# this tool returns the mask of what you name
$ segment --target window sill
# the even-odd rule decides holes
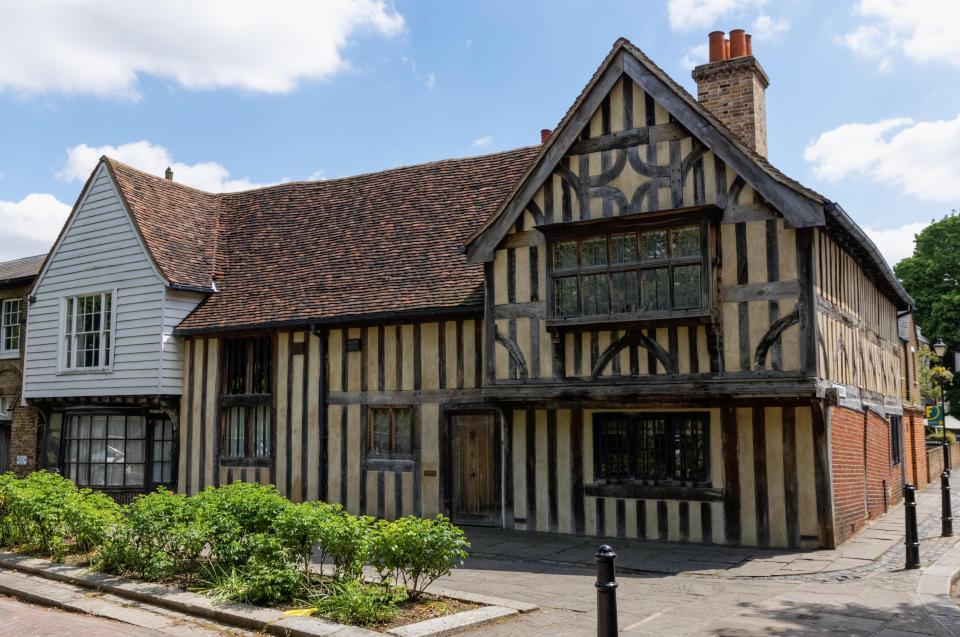
[[[19,350],[7,350],[5,351],[0,351],[0,360],[4,360],[13,359],[19,358]]]
[[[710,318],[712,314],[710,308],[699,308],[695,309],[657,312],[628,315],[607,315],[592,317],[546,318],[546,328],[551,329],[576,328],[611,326],[633,326],[657,322],[661,323],[666,322],[684,320],[688,321],[693,320],[699,321]]]
[[[63,369],[58,371],[56,375],[77,375],[100,374],[112,374],[112,367],[97,367],[95,368]]]
[[[723,500],[723,490],[707,486],[648,485],[625,483],[623,484],[596,484],[584,485],[584,494],[588,496],[601,497],[610,497],[634,499],[681,500],[709,502]]]
[[[411,458],[395,458],[373,457],[366,457],[366,469],[371,470],[394,471],[416,471],[417,461]]]
[[[269,467],[271,463],[271,458],[227,458],[221,457],[218,464],[222,467]]]

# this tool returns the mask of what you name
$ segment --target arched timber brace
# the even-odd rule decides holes
[[[799,323],[799,312],[797,309],[774,322],[761,340],[755,352],[755,362],[758,368],[763,368],[766,362],[767,355],[769,350],[785,330],[792,325]]]
[[[609,365],[617,354],[622,350],[633,345],[637,345],[650,351],[671,375],[678,372],[677,361],[654,340],[645,335],[639,330],[628,330],[626,335],[613,342],[600,356],[592,371],[592,379],[600,376],[605,368]]]
[[[501,345],[505,347],[516,366],[518,373],[521,378],[528,378],[528,368],[523,354],[515,341],[503,334],[495,327],[495,338]]]

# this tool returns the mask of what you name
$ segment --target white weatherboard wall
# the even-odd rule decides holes
[[[177,394],[182,392],[182,357],[180,344],[172,334],[173,327],[202,299],[202,295],[169,290],[146,251],[105,165],[101,163],[83,200],[43,271],[34,290],[35,301],[28,311],[24,380],[24,398]],[[110,290],[115,292],[114,341],[111,372],[63,372],[59,370],[58,356],[63,334],[61,311],[64,296]]]

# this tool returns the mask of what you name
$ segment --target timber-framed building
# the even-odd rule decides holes
[[[272,483],[291,499],[339,501],[350,511],[384,517],[448,514],[457,522],[539,531],[740,545],[791,547],[835,546],[900,495],[903,451],[899,318],[913,303],[871,242],[839,205],[783,175],[766,160],[765,72],[750,52],[748,35],[711,33],[711,62],[695,69],[696,100],[627,40],[619,40],[554,131],[544,131],[540,146],[326,181],[288,184],[213,196],[103,158],[84,191],[59,245],[68,242],[88,202],[106,198],[132,229],[125,258],[142,257],[141,281],[159,305],[149,324],[161,371],[116,383],[124,366],[121,339],[140,298],[108,277],[75,293],[52,283],[60,249],[55,248],[36,285],[28,333],[26,397],[43,409],[66,469],[93,473],[87,445],[61,423],[83,414],[134,413],[172,426],[169,479],[142,478],[143,484],[173,483],[184,493],[238,480]],[[70,298],[100,293],[97,351],[115,331],[114,367],[71,377],[63,356],[98,356],[70,348],[70,337],[88,338],[69,325]],[[86,389],[57,394],[59,378],[83,378]],[[93,211],[87,224],[110,216]]]

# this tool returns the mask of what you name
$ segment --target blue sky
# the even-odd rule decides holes
[[[692,92],[691,65],[705,61],[707,32],[742,27],[754,34],[754,53],[771,78],[767,99],[770,160],[786,173],[839,202],[870,232],[891,262],[909,254],[914,231],[958,205],[960,193],[960,3],[946,0],[810,0],[476,1],[276,0],[272,2],[167,0],[162,3],[123,0],[59,3],[40,1],[0,4],[0,260],[47,251],[98,156],[104,152],[158,175],[172,163],[178,180],[206,189],[229,190],[282,181],[337,177],[437,159],[484,153],[538,143],[540,128],[553,128],[618,37],[625,35]]]

